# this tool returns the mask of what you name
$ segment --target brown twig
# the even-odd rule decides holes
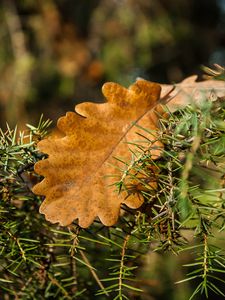
[[[90,262],[84,252],[85,251],[79,250],[79,252],[85,263],[89,269],[92,275],[96,281],[99,286],[108,298],[109,296],[109,295],[99,278],[97,274],[94,270],[93,267],[92,267]]]
[[[122,273],[123,275],[124,263],[125,255],[127,247],[128,242],[130,237],[130,234],[129,234],[125,237],[122,248],[120,264],[119,277],[119,294],[121,298],[122,296],[122,292],[123,278]]]

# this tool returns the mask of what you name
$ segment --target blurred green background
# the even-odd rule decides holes
[[[201,66],[216,63],[224,65],[225,57],[225,0],[219,0],[81,0],[1,0],[0,5],[0,126],[4,128],[6,120],[12,127],[18,123],[22,129],[26,122],[35,123],[43,112],[45,117],[55,120],[68,110],[72,110],[76,103],[84,101],[102,101],[101,86],[105,81],[115,81],[127,86],[139,76],[149,80],[160,82],[177,82],[194,73],[201,74]]]

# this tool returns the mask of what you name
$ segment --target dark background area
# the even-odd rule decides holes
[[[16,1],[10,0],[2,0],[0,6],[0,125],[4,127],[6,121],[12,126],[18,123],[22,129],[26,122],[35,123],[43,112],[45,117],[55,120],[68,110],[72,110],[76,103],[84,101],[102,101],[101,86],[105,81],[115,81],[127,86],[139,76],[149,80],[164,83],[179,82],[187,76],[193,74],[201,74],[201,65],[211,66],[214,62],[224,66],[225,56],[225,0],[219,0],[159,0],[155,1],[137,0],[88,0],[84,1],[58,0],[37,1],[31,0]]]

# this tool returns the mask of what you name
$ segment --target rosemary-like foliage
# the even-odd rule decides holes
[[[224,283],[225,285],[225,278],[224,234],[225,222],[225,104],[224,99],[218,99],[213,102],[207,98],[198,107],[193,104],[188,106],[184,109],[170,115],[169,119],[161,120],[161,134],[158,140],[162,141],[165,146],[158,161],[151,159],[151,153],[141,148],[139,144],[135,144],[137,151],[132,150],[133,158],[129,165],[124,161],[124,176],[122,176],[121,181],[116,183],[119,191],[124,189],[132,191],[138,184],[138,189],[144,196],[146,201],[140,212],[136,213],[133,228],[130,234],[137,233],[145,236],[141,239],[154,245],[153,250],[162,252],[171,251],[176,254],[186,251],[191,251],[194,261],[184,265],[190,269],[186,278],[178,282],[193,281],[198,283],[190,297],[192,300],[197,293],[204,294],[207,298],[211,295],[216,294],[225,297]],[[157,189],[153,189],[151,183],[154,177],[158,184]],[[135,181],[135,186],[126,185],[127,178]],[[155,174],[151,174],[153,164],[157,170]],[[149,129],[143,128],[142,138]],[[215,241],[221,237],[221,243]]]
[[[80,229],[75,222],[66,228],[49,224],[38,211],[41,198],[33,195],[30,189],[40,179],[33,171],[33,163],[45,157],[37,151],[36,143],[46,135],[50,122],[41,119],[37,127],[28,125],[28,131],[21,133],[8,127],[6,132],[1,131],[0,144],[0,299],[112,299],[116,300],[129,299],[159,299],[184,300],[175,292],[181,286],[193,289],[188,299],[224,298],[225,270],[224,243],[225,215],[225,177],[225,112],[224,99],[210,100],[206,98],[199,107],[191,105],[170,115],[168,120],[162,119],[159,139],[165,145],[160,158],[153,160],[150,153],[136,142],[136,151],[132,150],[133,158],[131,162],[124,162],[123,177],[115,184],[119,192],[124,189],[141,193],[146,200],[139,210],[132,210],[123,205],[120,219],[116,225],[111,227],[102,226],[97,220],[89,229]],[[164,280],[168,274],[169,252],[183,258],[186,271],[186,278],[182,278],[182,271],[175,275],[175,281],[180,282],[172,290]],[[149,277],[150,270],[146,271],[143,260],[151,256],[150,267],[155,270]],[[156,264],[158,260],[164,263],[162,273],[160,271],[161,266]],[[135,182],[135,184],[127,186],[127,182]],[[142,137],[148,129],[144,127]],[[157,188],[150,183],[157,182]],[[153,277],[158,271],[159,277]]]

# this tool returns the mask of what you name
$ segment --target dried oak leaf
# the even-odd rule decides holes
[[[120,180],[125,166],[119,159],[129,162],[132,158],[132,154],[129,148],[135,147],[126,142],[138,140],[150,153],[152,159],[156,159],[160,156],[163,146],[157,139],[159,112],[161,108],[159,101],[161,88],[159,84],[154,83],[143,80],[138,80],[127,89],[115,83],[104,83],[102,90],[108,102],[100,104],[86,102],[75,106],[75,112],[69,112],[63,117],[58,120],[57,127],[66,135],[61,138],[49,138],[39,142],[38,147],[41,151],[48,154],[48,158],[35,164],[35,172],[46,177],[32,189],[35,194],[44,195],[45,199],[40,208],[40,212],[46,215],[46,219],[54,223],[58,222],[63,226],[69,225],[77,218],[81,227],[88,227],[97,216],[103,224],[110,226],[115,224],[119,216],[121,203],[125,203],[129,208],[139,208],[143,202],[143,197],[137,192],[120,191],[121,193],[116,192],[115,182]],[[137,132],[144,134],[140,127],[149,128],[149,133],[145,132],[145,138],[137,135]],[[146,146],[146,137],[149,141]]]
[[[196,82],[197,78],[196,74],[186,78],[181,82],[177,84],[172,85],[168,84],[161,84],[162,91],[161,92],[161,98],[170,91],[173,86],[174,90],[170,94],[170,100],[168,104],[168,107],[170,110],[172,112],[178,109],[184,108],[187,105],[192,103],[198,105],[207,98],[213,100],[217,98],[225,97],[225,82],[220,80],[213,80],[197,81]]]

